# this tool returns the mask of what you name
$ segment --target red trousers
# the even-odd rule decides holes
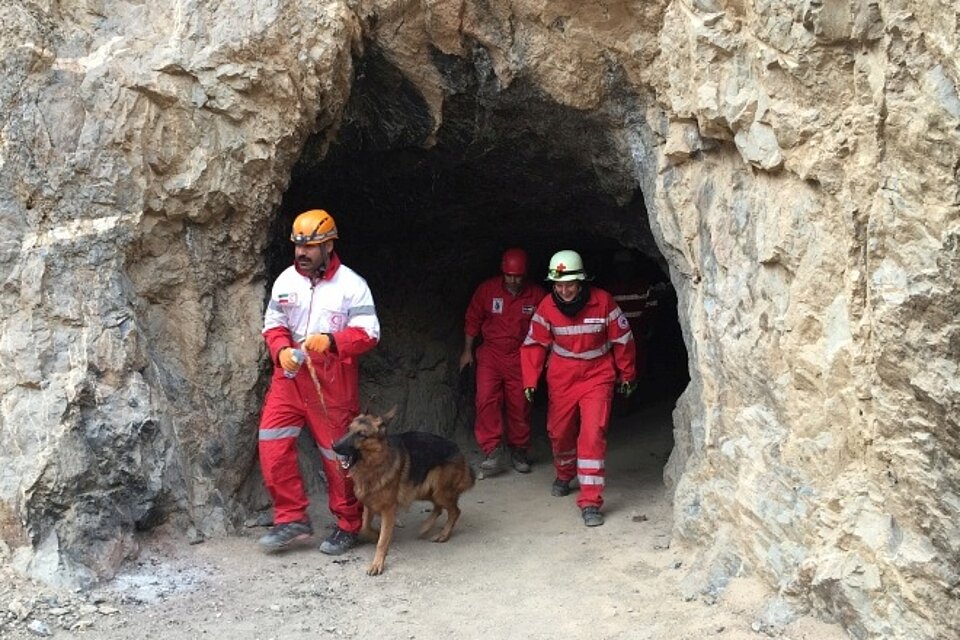
[[[358,532],[361,525],[362,505],[354,495],[352,483],[340,466],[332,449],[332,444],[345,433],[349,424],[359,411],[336,405],[336,398],[325,397],[326,409],[321,405],[320,398],[305,367],[294,379],[285,379],[279,366],[266,396],[261,419],[258,445],[261,468],[266,486],[273,500],[275,524],[301,520],[306,517],[308,501],[298,463],[298,438],[304,425],[308,427],[320,451],[323,471],[327,480],[329,508],[341,529],[353,533]]]
[[[575,475],[581,487],[576,502],[579,508],[590,506],[602,507],[602,495],[605,483],[606,434],[611,414],[614,387],[612,375],[593,375],[587,363],[564,361],[554,357],[546,369],[549,394],[546,422],[553,453],[556,476],[562,480],[571,480]]]
[[[530,445],[531,417],[531,404],[524,398],[521,377],[519,352],[503,353],[482,344],[476,352],[476,408],[475,437],[484,454],[488,454],[505,440],[508,446],[526,451]],[[506,415],[506,430],[503,421],[504,408]]]

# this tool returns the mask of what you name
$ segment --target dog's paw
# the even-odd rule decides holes
[[[450,538],[450,533],[445,533],[441,531],[440,533],[435,536],[431,539],[432,542],[441,543],[445,542]]]
[[[370,566],[367,571],[367,575],[374,576],[382,574],[385,565],[381,562],[374,561]]]

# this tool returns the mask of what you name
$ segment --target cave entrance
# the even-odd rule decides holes
[[[550,255],[559,249],[577,249],[599,287],[613,277],[613,256],[618,249],[630,248],[645,266],[647,279],[657,285],[659,309],[648,352],[647,375],[641,380],[640,403],[662,403],[669,410],[688,381],[687,361],[676,313],[676,298],[651,232],[644,201],[631,165],[610,133],[609,118],[558,105],[521,78],[501,89],[480,47],[469,61],[436,53],[433,60],[445,79],[442,124],[434,133],[432,116],[420,94],[384,57],[373,50],[357,62],[351,98],[334,139],[325,131],[311,139],[294,169],[272,235],[267,257],[270,281],[291,262],[289,231],[294,215],[308,208],[325,208],[335,216],[341,237],[336,249],[345,262],[369,281],[382,325],[381,345],[361,359],[361,399],[374,412],[400,404],[407,427],[472,434],[472,383],[458,374],[457,365],[463,342],[463,314],[472,291],[481,280],[497,273],[501,252],[511,246],[522,246],[529,252],[531,279],[543,281]],[[542,409],[533,425],[543,431]]]

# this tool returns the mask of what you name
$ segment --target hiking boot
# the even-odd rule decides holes
[[[592,506],[587,506],[582,509],[581,513],[584,523],[588,527],[592,527],[599,526],[604,524],[604,518],[598,507]]]
[[[313,535],[313,531],[311,523],[307,520],[278,524],[272,527],[270,531],[259,539],[259,544],[264,551],[271,552],[283,549],[296,541],[307,539]]]
[[[485,459],[478,465],[485,475],[489,476],[502,472],[503,468],[501,460],[502,456],[502,447],[497,447],[486,455]]]
[[[569,495],[571,491],[570,486],[570,480],[562,480],[556,477],[551,488],[551,496],[561,497]]]
[[[531,464],[526,451],[516,448],[512,448],[510,458],[511,464],[515,471],[526,474],[531,472]]]
[[[358,534],[348,532],[336,527],[331,535],[323,541],[319,548],[322,553],[329,555],[341,555],[358,544]]]

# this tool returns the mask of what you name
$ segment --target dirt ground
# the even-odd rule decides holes
[[[43,637],[146,640],[152,638],[296,639],[303,638],[380,638],[413,640],[494,639],[754,640],[768,636],[757,620],[769,595],[750,577],[735,578],[715,603],[692,595],[683,582],[690,559],[670,545],[671,511],[660,475],[671,446],[669,404],[648,406],[612,423],[607,464],[606,525],[584,528],[572,495],[560,499],[548,493],[553,474],[541,419],[535,428],[534,471],[524,476],[513,471],[482,480],[460,501],[464,513],[448,543],[436,544],[416,538],[417,525],[426,512],[426,503],[415,503],[394,538],[384,575],[369,578],[364,572],[373,555],[373,544],[365,544],[339,558],[326,557],[315,549],[331,524],[323,496],[314,497],[315,540],[281,554],[264,555],[255,542],[266,529],[253,527],[236,536],[190,545],[169,535],[150,541],[136,564],[126,569],[116,580],[92,592],[61,592],[17,578],[7,566],[0,567],[0,637],[15,639]],[[775,631],[780,637],[792,640],[842,640],[848,636],[838,627],[805,617]]]

